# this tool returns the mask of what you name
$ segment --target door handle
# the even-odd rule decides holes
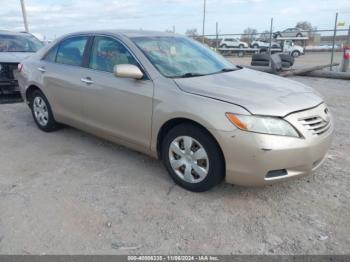
[[[81,78],[81,81],[87,84],[89,84],[89,85],[94,83],[94,81],[89,77],[85,77],[87,78]]]
[[[47,72],[46,71],[45,67],[39,67],[38,70],[43,73]]]

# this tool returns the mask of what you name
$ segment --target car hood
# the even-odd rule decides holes
[[[311,88],[298,82],[293,81],[288,79],[257,71],[244,68],[243,69],[231,72],[210,75],[198,77],[186,78],[179,78],[175,80],[180,89],[186,92],[216,99],[238,105],[243,107],[251,113],[258,115],[266,115],[283,117],[293,112],[311,108],[323,102],[322,98]]]
[[[18,63],[25,59],[26,58],[30,56],[35,53],[27,52],[0,52],[0,63]]]

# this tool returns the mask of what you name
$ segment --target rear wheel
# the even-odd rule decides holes
[[[244,46],[245,45],[241,44],[239,46],[240,49],[244,48]]]
[[[30,106],[34,120],[36,124],[42,131],[49,132],[55,131],[60,128],[60,125],[54,119],[50,105],[47,99],[43,93],[39,90],[35,90],[31,96],[30,102]]]
[[[255,48],[259,48],[259,45],[257,44],[255,44],[251,47]]]
[[[217,143],[207,131],[193,124],[186,124],[188,123],[176,126],[168,132],[162,143],[162,158],[167,170],[175,182],[182,187],[190,191],[199,192],[207,191],[222,181],[224,177],[225,171],[224,159]]]

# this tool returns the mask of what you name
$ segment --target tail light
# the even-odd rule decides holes
[[[18,66],[18,72],[21,72],[23,69],[23,64],[19,63]]]

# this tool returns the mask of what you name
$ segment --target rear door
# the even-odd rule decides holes
[[[48,99],[53,109],[56,120],[62,120],[69,123],[78,123],[82,121],[82,104],[81,100],[82,92],[84,92],[84,86],[81,85],[82,69],[86,48],[89,37],[87,36],[73,36],[62,41],[48,52],[37,69],[41,72],[44,92]]]
[[[115,38],[107,36],[95,36],[90,51],[89,60],[87,64],[88,69],[85,69],[83,79],[88,80],[85,84],[84,99],[84,119],[89,128],[99,132],[105,135],[110,135],[147,148],[150,146],[153,99],[153,82],[145,75],[143,79],[139,80],[116,77],[113,73],[114,66],[120,64],[132,64],[137,66],[143,71],[142,67],[130,50],[119,40]]]
[[[290,28],[289,28],[285,30],[285,32],[284,36],[287,37],[292,37],[293,35],[292,29]]]

